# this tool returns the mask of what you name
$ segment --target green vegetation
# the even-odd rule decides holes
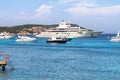
[[[9,26],[5,27],[7,26],[0,26],[0,32],[4,32],[4,31],[12,33],[17,33],[24,30],[25,31],[30,32],[28,33],[32,33],[33,32],[28,29],[32,28],[31,29],[34,27],[41,27],[42,30],[48,29],[49,27],[53,28],[51,27],[57,27],[59,25],[57,24],[48,25],[44,25],[30,24],[24,24],[26,25],[21,25],[11,26],[7,27]],[[78,26],[79,25],[73,24],[70,25],[74,26]]]

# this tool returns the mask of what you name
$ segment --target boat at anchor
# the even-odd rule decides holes
[[[117,36],[112,37],[110,41],[115,42],[120,42],[120,32],[118,30]]]
[[[0,39],[9,39],[14,37],[14,35],[6,32],[2,32],[1,34],[0,32]]]
[[[49,39],[45,42],[50,43],[66,43],[68,40],[65,38],[61,38],[53,37]]]
[[[17,38],[16,42],[25,42],[32,41],[36,41],[38,39],[26,36],[18,36],[18,40]]]

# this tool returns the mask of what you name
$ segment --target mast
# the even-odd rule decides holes
[[[117,37],[119,37],[119,32],[118,30]]]

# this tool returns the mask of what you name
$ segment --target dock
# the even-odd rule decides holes
[[[10,62],[9,57],[12,55],[7,54],[3,53],[5,54],[0,54],[1,57],[2,55],[3,59],[0,59],[0,67],[2,67],[2,71],[5,71],[6,70],[6,66],[9,66],[11,70],[15,69],[13,64]]]
[[[0,61],[0,66],[2,67],[2,71],[5,71],[5,67],[7,64],[7,62],[5,61]]]

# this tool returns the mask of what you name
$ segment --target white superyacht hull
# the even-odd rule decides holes
[[[47,38],[55,36],[53,37],[60,37],[73,38],[78,38],[87,37],[91,38],[92,37],[96,37],[102,33],[103,32],[40,32],[42,33],[35,36],[38,37],[47,37]]]
[[[102,32],[89,31],[87,31],[83,32],[83,33],[78,36],[80,37],[91,38],[99,36]]]

